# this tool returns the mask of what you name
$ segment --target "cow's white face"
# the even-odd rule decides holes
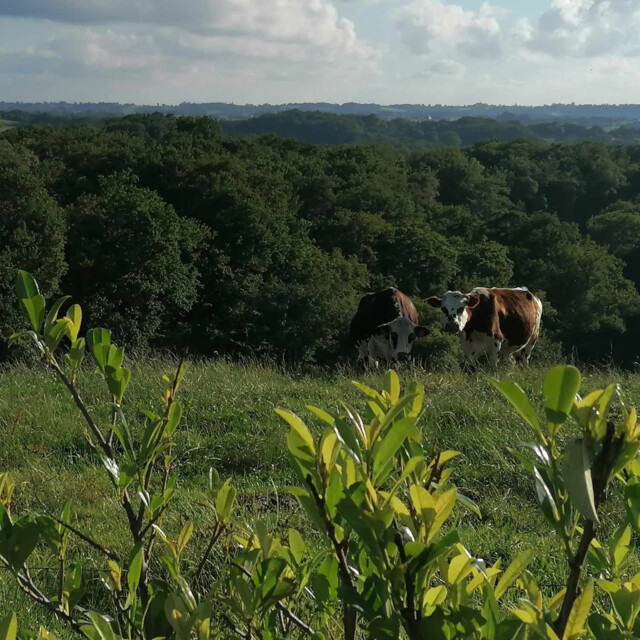
[[[381,357],[390,360],[396,360],[400,354],[409,354],[416,339],[427,335],[428,331],[424,326],[414,324],[408,317],[399,317],[388,323],[384,324],[377,327],[369,342],[369,348],[370,352],[373,357]]]
[[[432,306],[440,308],[442,313],[441,318],[442,328],[446,333],[456,334],[462,331],[471,317],[470,310],[476,307],[480,301],[478,294],[464,294],[458,291],[449,291],[441,297],[433,296],[426,300]]]

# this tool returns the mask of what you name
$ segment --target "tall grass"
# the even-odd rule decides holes
[[[215,467],[222,477],[232,477],[239,494],[242,516],[259,515],[278,531],[293,526],[314,535],[285,488],[296,481],[285,453],[286,427],[272,409],[282,406],[304,415],[307,403],[337,410],[340,399],[362,409],[365,402],[349,381],[356,378],[373,386],[380,386],[382,374],[367,374],[347,368],[332,372],[314,368],[287,369],[274,363],[209,361],[194,363],[187,376],[181,396],[185,411],[184,436],[178,450],[178,494],[174,516],[166,528],[179,529],[181,518],[189,518],[206,527],[207,515],[197,502],[210,467]],[[536,508],[534,489],[508,450],[531,438],[525,426],[481,374],[469,375],[456,371],[433,373],[408,367],[399,372],[404,383],[417,378],[426,388],[426,410],[421,423],[427,442],[440,449],[455,448],[464,454],[456,463],[456,485],[478,504],[483,514],[481,519],[459,509],[456,522],[465,545],[474,553],[492,562],[501,557],[507,562],[526,547],[538,551],[532,569],[549,592],[556,592],[565,580],[562,558],[554,538]],[[74,503],[78,526],[117,551],[124,551],[129,537],[99,460],[86,441],[82,420],[64,389],[48,372],[37,366],[15,365],[0,370],[0,471],[11,471],[18,485],[13,510],[17,515],[29,508],[58,512],[67,499]],[[176,364],[170,360],[139,360],[132,363],[133,375],[124,408],[135,432],[141,432],[143,409],[153,409],[148,399],[160,397],[160,377]],[[0,573],[0,611],[17,609],[22,625],[32,629],[43,623],[54,631],[60,629],[17,591],[8,575]],[[640,376],[610,369],[585,372],[584,392],[618,381],[631,404],[640,400]],[[109,420],[107,399],[102,381],[87,368],[80,382],[86,402],[104,425]],[[543,368],[513,368],[499,373],[516,380],[540,407]],[[88,600],[102,597],[98,582],[101,560],[84,547],[81,554],[92,559],[84,568],[90,578]],[[38,555],[35,575],[52,582],[56,579],[51,560],[44,551]],[[204,536],[193,539],[193,558],[205,543]],[[612,499],[605,508],[619,513],[623,506]],[[234,540],[225,541],[229,551]]]

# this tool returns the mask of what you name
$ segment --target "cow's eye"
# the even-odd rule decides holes
[[[460,314],[464,311],[464,307],[459,307],[458,309],[458,313]]]

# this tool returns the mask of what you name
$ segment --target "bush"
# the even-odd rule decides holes
[[[275,410],[290,427],[286,447],[301,484],[290,489],[322,537],[318,550],[291,528],[283,541],[258,520],[243,525],[234,518],[235,490],[212,470],[201,501],[210,514],[206,548],[196,562],[185,557],[196,526],[188,520],[175,538],[163,528],[176,491],[174,446],[179,438],[183,408],[176,397],[188,367],[181,361],[173,377],[163,376],[160,412],[145,411],[148,421],[143,434],[130,431],[122,405],[131,374],[124,365],[124,350],[112,344],[107,329],[94,329],[79,337],[82,313],[77,304],[58,317],[67,297],[57,300],[45,315],[45,302],[33,277],[21,270],[15,288],[30,330],[12,335],[12,342],[28,336],[35,342],[45,364],[66,387],[86,423],[89,441],[103,464],[130,534],[129,553],[118,555],[75,522],[73,504],[61,505],[60,516],[36,511],[17,517],[11,510],[15,485],[7,474],[0,475],[0,566],[12,573],[20,590],[71,628],[92,640],[119,640],[123,638],[265,638],[309,636],[315,639],[369,637],[377,640],[400,638],[512,640],[516,638],[579,640],[589,631],[597,640],[632,638],[640,634],[640,574],[628,579],[628,561],[632,532],[640,533],[640,431],[636,411],[623,405],[616,384],[580,398],[581,374],[572,366],[557,366],[549,372],[543,384],[545,423],[539,419],[521,388],[509,381],[490,380],[530,427],[533,441],[512,452],[532,478],[541,510],[564,550],[568,576],[566,587],[549,598],[528,568],[536,552],[524,550],[504,571],[499,561],[490,566],[467,550],[447,521],[456,505],[477,513],[477,507],[453,485],[450,463],[459,453],[426,448],[418,424],[423,411],[424,389],[414,381],[402,392],[399,377],[388,371],[381,391],[355,383],[368,400],[364,417],[346,404],[337,415],[309,405],[309,412],[324,428],[317,439],[298,415],[282,409]],[[105,429],[91,414],[78,386],[86,349],[107,385],[112,423]],[[98,551],[105,561],[101,585],[107,595],[99,611],[87,607],[81,547],[70,552],[71,541],[76,539]],[[48,548],[59,564],[59,581],[55,593],[48,593],[29,570],[30,558],[38,546]],[[220,573],[207,570],[212,552],[223,536],[234,535],[237,546]],[[607,490],[621,492],[627,511],[619,522],[605,521],[602,506]],[[16,640],[16,617],[12,613],[0,623],[0,640]],[[574,438],[565,434],[569,418],[575,423]],[[39,638],[51,637],[41,629]]]

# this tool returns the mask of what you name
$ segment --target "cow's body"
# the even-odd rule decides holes
[[[352,344],[358,349],[360,359],[367,361],[382,359],[395,361],[399,354],[409,354],[415,339],[427,334],[426,328],[418,325],[418,315],[414,304],[406,295],[394,288],[388,288],[378,292],[366,294],[360,301],[355,315],[351,322],[349,331]]]
[[[499,358],[507,359],[514,354],[521,354],[523,360],[528,363],[532,351],[538,339],[542,314],[542,302],[525,287],[511,289],[477,287],[467,294],[449,291],[441,297],[432,297],[427,300],[433,306],[440,306],[443,315],[442,324],[445,331],[458,334],[465,357],[470,364],[475,365],[481,356],[486,355],[490,363],[495,365]]]

